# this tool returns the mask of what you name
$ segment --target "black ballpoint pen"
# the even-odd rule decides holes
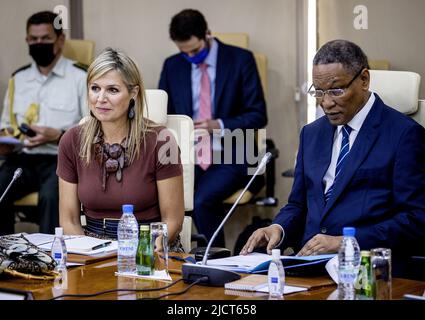
[[[105,247],[109,246],[112,242],[113,241],[109,241],[104,243],[103,243],[99,245],[97,245],[91,248],[91,250],[95,250]]]
[[[185,258],[184,258],[177,256],[169,255],[168,258],[174,260],[180,261],[183,262],[196,263],[196,261],[193,257],[189,256]],[[161,256],[162,259],[165,259],[163,258],[165,257]]]

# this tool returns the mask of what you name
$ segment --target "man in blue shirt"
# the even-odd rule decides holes
[[[237,129],[261,129],[267,124],[266,105],[254,57],[250,51],[240,48],[224,44],[211,36],[204,16],[198,10],[186,9],[173,17],[170,26],[170,37],[181,52],[165,60],[158,87],[168,92],[168,114],[184,114],[194,118],[198,151],[196,149],[197,163],[195,170],[195,195],[193,216],[198,232],[210,239],[224,216],[223,201],[245,185],[249,181],[247,155],[242,151],[243,161],[236,161],[240,152],[234,143],[228,150],[223,148],[223,138]],[[213,243],[217,246],[224,246],[224,235],[222,232]],[[233,157],[231,163],[225,162],[229,155]]]

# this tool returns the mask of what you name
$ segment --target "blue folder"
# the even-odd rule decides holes
[[[326,263],[335,255],[327,255],[320,259],[314,259],[310,260],[305,257],[295,257],[291,259],[285,258],[281,259],[285,271],[285,275],[290,276],[318,276],[325,275],[327,272],[325,268]],[[269,260],[258,265],[249,272],[251,273],[266,273],[271,261]]]

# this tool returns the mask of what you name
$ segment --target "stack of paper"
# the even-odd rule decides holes
[[[207,263],[210,266],[219,267],[220,269],[224,269],[242,273],[261,273],[267,271],[271,260],[271,256],[266,254],[258,253],[250,253],[252,254],[234,256],[225,258],[208,260]],[[329,254],[325,255],[303,256],[281,256],[281,260],[287,272],[290,273],[291,269],[296,270],[317,268],[317,266],[323,267],[323,271],[326,272],[325,267],[326,262],[336,255],[334,254]]]
[[[269,292],[268,283],[268,277],[265,275],[260,275],[252,274],[235,281],[230,282],[225,284],[225,289],[232,290],[253,291],[267,293]],[[308,288],[295,286],[285,285],[284,288],[284,294],[286,294],[303,291],[307,291]],[[230,294],[232,293],[227,293]]]
[[[267,276],[263,275],[259,275],[253,274],[248,276],[247,276],[237,280],[231,282],[225,283],[225,289],[237,290],[250,291],[257,291],[261,288],[268,286],[268,280]]]

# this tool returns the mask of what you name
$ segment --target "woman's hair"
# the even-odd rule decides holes
[[[135,114],[134,119],[127,119],[129,130],[127,137],[126,144],[127,155],[130,163],[140,155],[140,142],[145,140],[145,135],[148,130],[148,122],[143,116],[144,103],[145,99],[145,92],[142,79],[138,68],[135,62],[127,55],[122,51],[106,48],[93,62],[88,69],[87,74],[87,86],[88,90],[87,96],[89,93],[89,84],[103,76],[110,71],[117,71],[121,76],[123,81],[126,86],[129,93],[136,87],[140,87],[139,88],[134,108]],[[87,165],[90,163],[94,149],[94,140],[101,130],[101,122],[91,115],[88,120],[81,125],[80,138],[81,142],[80,147],[80,156]]]

